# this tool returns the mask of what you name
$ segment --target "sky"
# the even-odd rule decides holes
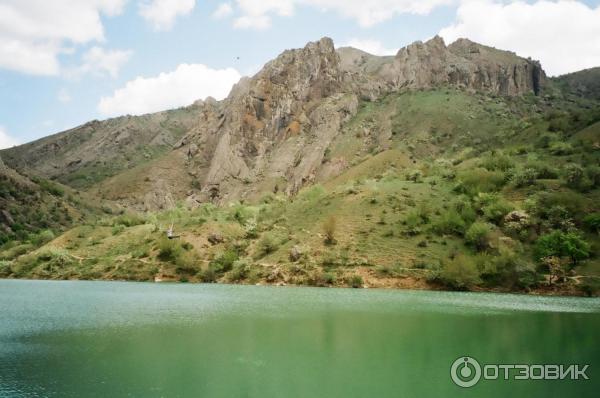
[[[233,85],[243,76],[253,75],[268,61],[286,49],[303,47],[307,43],[328,35],[338,47],[350,45],[377,55],[393,55],[400,48],[417,40],[425,41],[438,34],[448,43],[462,37],[539,60],[548,74],[554,76],[600,65],[600,0],[255,0],[0,0],[0,148],[10,147],[77,126],[93,119],[101,120],[127,114],[136,115],[184,106],[209,96],[219,99],[225,98]]]

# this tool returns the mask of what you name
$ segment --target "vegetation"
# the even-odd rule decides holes
[[[343,126],[343,133],[330,144],[326,164],[345,158],[348,168],[318,185],[307,185],[292,197],[271,190],[260,199],[217,205],[203,204],[190,209],[181,203],[173,209],[140,214],[112,209],[76,213],[84,199],[57,183],[38,183],[42,206],[12,206],[24,189],[16,189],[10,184],[0,184],[0,199],[14,219],[9,231],[0,228],[0,276],[71,279],[157,280],[360,287],[365,286],[549,292],[595,295],[600,291],[600,153],[596,147],[597,135],[590,135],[600,106],[594,100],[560,96],[501,98],[478,94],[469,95],[449,89],[410,92],[361,103],[357,114]],[[375,119],[390,121],[391,134],[365,138]],[[166,230],[172,223],[179,239],[166,239]]]

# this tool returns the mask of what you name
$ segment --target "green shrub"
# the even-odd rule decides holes
[[[0,277],[7,277],[11,275],[12,273],[12,268],[11,270],[12,262],[13,261],[8,261],[0,260]]]
[[[514,160],[508,155],[501,153],[497,153],[495,154],[491,154],[483,159],[481,163],[482,167],[490,171],[501,171],[505,172],[510,170],[510,169],[514,168],[515,164]]]
[[[230,271],[233,267],[233,265],[239,258],[238,252],[232,249],[228,249],[210,262],[209,267],[215,271],[218,274]]]
[[[546,162],[540,161],[534,160],[536,161],[528,161],[525,166],[525,168],[532,169],[534,170],[538,179],[554,179],[558,178],[559,174],[557,169]]]
[[[113,236],[119,235],[119,234],[125,230],[125,226],[121,224],[120,224],[113,226],[111,232]]]
[[[146,219],[140,215],[136,213],[129,212],[119,216],[115,218],[113,222],[113,226],[117,226],[121,225],[125,227],[130,227],[138,225],[142,225],[146,223]]]
[[[594,232],[600,232],[600,213],[593,213],[591,214],[590,214],[584,218],[584,223],[586,227],[590,230]]]
[[[483,207],[482,211],[484,216],[487,220],[499,225],[504,218],[507,214],[514,210],[514,206],[509,202],[505,200],[501,199],[497,199],[497,200]]]
[[[447,286],[456,289],[467,289],[480,283],[480,272],[476,264],[472,258],[462,255],[458,255],[454,258],[444,263],[438,277],[441,282]]]
[[[472,170],[462,171],[458,177],[459,182],[455,188],[455,191],[473,196],[474,196],[481,192],[491,192],[498,191],[505,183],[505,174],[500,171],[491,171],[481,168],[477,168]]]
[[[177,255],[174,261],[176,266],[176,271],[179,273],[184,273],[192,275],[197,273],[197,269],[199,264],[199,260],[198,256],[195,252],[191,251],[180,251]]]
[[[229,281],[234,282],[245,280],[248,276],[251,268],[249,264],[244,260],[237,259],[233,264],[232,269],[228,276]]]
[[[577,232],[571,232],[555,231],[542,236],[536,241],[535,254],[538,260],[549,257],[569,258],[571,261],[571,265],[576,265],[578,261],[589,257],[590,253],[590,246]]]
[[[569,218],[580,220],[583,218],[585,210],[585,203],[584,198],[581,194],[573,192],[540,192],[526,202],[526,210],[540,219],[547,219],[551,217],[552,208],[559,206],[567,212]]]
[[[406,173],[405,177],[407,181],[412,181],[416,183],[421,182],[422,182],[423,177],[423,173],[419,170],[417,169],[413,169],[415,170],[410,170]]]
[[[578,164],[571,163],[567,165],[564,169],[564,177],[566,185],[571,188],[578,190],[581,190],[585,188],[587,182],[585,177],[584,169]]]
[[[465,241],[470,245],[474,247],[479,251],[485,250],[489,247],[490,235],[492,228],[489,224],[480,222],[475,222],[468,228],[465,234]]]
[[[337,227],[337,221],[335,217],[333,216],[329,216],[323,225],[323,231],[325,235],[325,243],[328,244],[335,244],[336,241],[335,236],[336,231]]]
[[[466,223],[461,216],[456,210],[448,210],[441,215],[432,225],[433,230],[439,234],[453,234],[461,236],[463,235],[467,227]]]
[[[534,265],[525,261],[521,253],[516,253],[512,250],[507,248],[501,248],[500,253],[496,256],[482,256],[481,277],[488,286],[503,286],[511,289],[520,288],[518,289],[529,288],[537,284],[540,278],[536,272]]]
[[[562,142],[554,142],[550,144],[549,149],[550,153],[557,156],[561,156],[568,155],[572,153],[573,153],[573,148],[571,144],[570,143]]]
[[[350,287],[355,288],[360,288],[362,287],[364,283],[363,279],[360,275],[356,274],[354,274],[347,278],[347,283]]]
[[[588,296],[598,296],[600,293],[600,278],[594,277],[589,277],[584,279],[580,287],[583,292]]]
[[[275,236],[270,233],[265,233],[257,243],[257,253],[258,258],[260,258],[275,252],[279,247],[279,243]]]
[[[215,283],[217,280],[217,274],[214,269],[210,268],[200,271],[198,275],[201,281],[205,283]]]
[[[30,241],[36,246],[40,246],[51,241],[55,239],[55,237],[54,233],[50,230],[45,230],[33,235],[30,239]]]
[[[515,186],[515,187],[520,188],[529,186],[534,185],[536,181],[538,176],[536,170],[532,168],[524,168],[519,170],[518,170],[512,175],[511,179]]]
[[[180,245],[178,241],[174,240],[166,239],[168,238],[164,237],[159,240],[158,247],[158,257],[161,261],[165,261],[175,263],[182,250]]]

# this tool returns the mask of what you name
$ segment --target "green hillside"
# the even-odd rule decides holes
[[[329,147],[322,174],[294,197],[267,192],[260,201],[231,203],[222,207],[206,204],[190,210],[182,203],[175,209],[157,213],[108,215],[77,227],[29,254],[9,257],[4,249],[3,276],[40,278],[158,280],[348,286],[472,289],[570,294],[596,294],[600,286],[599,229],[600,211],[600,155],[597,141],[598,104],[584,98],[572,103],[556,98],[522,97],[504,98],[449,89],[435,89],[392,94],[374,102],[363,101],[358,112]],[[167,240],[165,231],[172,223],[179,239]],[[332,172],[340,163],[348,166],[341,174]]]

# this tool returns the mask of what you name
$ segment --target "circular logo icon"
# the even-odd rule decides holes
[[[451,369],[451,377],[453,382],[458,386],[466,388],[474,386],[481,379],[481,366],[474,358],[468,357],[460,357],[453,362]]]

